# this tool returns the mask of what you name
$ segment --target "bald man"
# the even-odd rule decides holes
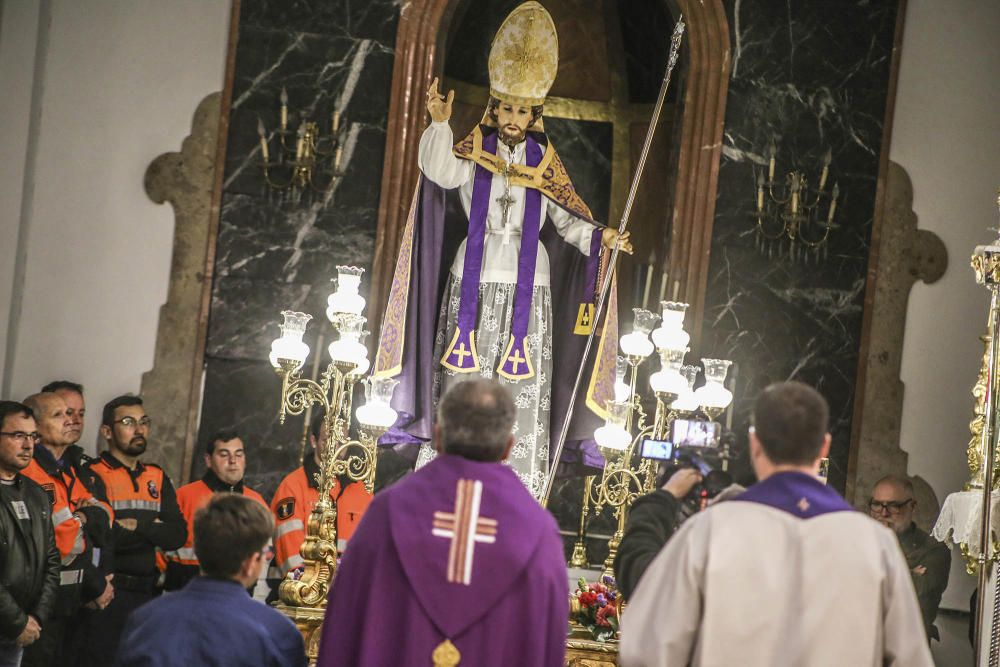
[[[67,656],[74,655],[77,638],[74,632],[84,605],[103,610],[113,597],[114,591],[110,579],[101,567],[101,548],[109,544],[112,515],[111,507],[94,496],[87,484],[64,454],[79,438],[79,424],[74,415],[70,415],[65,399],[53,392],[41,392],[23,400],[35,414],[40,440],[34,448],[33,459],[23,473],[47,491],[51,505],[54,530],[62,564],[54,614],[47,624],[45,635],[24,651],[23,666],[67,664]]]
[[[874,487],[869,504],[869,512],[872,517],[895,532],[910,569],[928,639],[940,639],[937,628],[933,625],[943,593],[947,586],[950,571],[951,553],[947,546],[918,528],[913,520],[916,503],[912,482],[908,479],[890,475],[879,480]]]

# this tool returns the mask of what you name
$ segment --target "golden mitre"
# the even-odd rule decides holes
[[[543,104],[556,76],[558,65],[558,39],[554,23],[549,13],[541,4],[532,0],[519,5],[507,16],[494,38],[489,57],[490,95],[505,102],[522,106],[534,106]]]

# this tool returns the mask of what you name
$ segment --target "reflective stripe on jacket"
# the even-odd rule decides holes
[[[188,535],[187,540],[181,548],[166,552],[160,564],[168,573],[165,586],[166,590],[175,590],[181,588],[192,578],[198,574],[200,565],[193,547],[194,537],[193,528],[194,516],[197,511],[207,504],[214,493],[225,492],[230,488],[235,492],[242,492],[242,495],[257,501],[267,509],[267,504],[259,493],[241,484],[232,487],[224,488],[222,481],[209,471],[204,478],[181,487],[177,491],[177,501],[186,522]],[[212,486],[205,482],[212,482]]]
[[[305,538],[305,530],[309,515],[320,497],[313,475],[318,469],[311,456],[304,466],[299,467],[284,478],[274,496],[271,507],[276,519],[274,542],[275,553],[274,564],[269,579],[279,578],[303,562],[299,550]],[[331,499],[337,503],[337,527],[338,549],[342,549],[353,534],[372,498],[361,482],[349,483],[341,494],[339,479],[331,488]]]

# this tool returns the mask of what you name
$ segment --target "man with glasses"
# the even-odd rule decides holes
[[[872,517],[895,532],[906,559],[916,592],[928,639],[940,639],[939,632],[933,624],[937,614],[942,595],[947,586],[950,571],[951,555],[948,547],[917,527],[913,520],[916,504],[912,482],[908,479],[890,475],[879,480],[874,487],[868,509]]]
[[[102,567],[101,553],[110,543],[112,511],[108,504],[95,496],[86,480],[90,476],[78,474],[79,467],[67,460],[66,452],[80,436],[73,417],[69,417],[67,403],[57,393],[43,392],[28,397],[23,401],[35,414],[40,440],[34,448],[33,459],[23,472],[46,491],[49,497],[56,542],[61,558],[60,584],[54,611],[43,636],[24,652],[23,664],[43,666],[67,663],[66,657],[75,653],[73,646],[82,606],[102,609],[109,604],[115,592],[107,573]]]
[[[164,589],[168,591],[178,590],[199,574],[199,561],[194,548],[194,518],[197,511],[208,503],[215,493],[233,493],[245,496],[269,508],[261,495],[243,483],[246,466],[246,455],[244,443],[235,430],[228,429],[216,432],[209,439],[206,446],[205,460],[206,470],[202,478],[177,489],[177,500],[188,527],[188,538],[183,548],[166,553],[166,576]]]
[[[47,632],[48,621],[54,606],[59,582],[60,562],[53,532],[48,498],[42,488],[20,473],[29,465],[38,435],[36,423],[30,408],[23,404],[11,401],[0,401],[0,539],[4,547],[0,561],[0,622],[0,667],[17,667],[21,662],[23,648],[32,644]]]
[[[104,406],[100,431],[110,448],[88,467],[102,480],[115,515],[113,530],[114,547],[113,562],[115,596],[100,620],[90,630],[90,640],[85,650],[86,656],[85,664],[103,665],[112,663],[117,650],[122,630],[131,612],[154,597],[159,574],[156,558],[157,549],[168,551],[180,548],[187,539],[187,527],[178,505],[174,488],[164,471],[157,465],[138,460],[146,451],[151,428],[151,419],[146,415],[141,398],[125,394],[114,399]]]

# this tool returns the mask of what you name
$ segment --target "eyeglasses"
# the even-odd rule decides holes
[[[41,438],[40,434],[36,432],[29,433],[21,431],[17,431],[13,432],[0,432],[0,436],[6,436],[18,443],[22,444],[29,439],[34,443],[38,443]]]
[[[151,420],[147,415],[137,420],[133,417],[125,417],[113,422],[126,427],[134,427],[138,426],[147,427],[147,428],[151,426]]]
[[[881,513],[882,511],[886,511],[892,515],[898,515],[905,507],[914,502],[913,499],[909,499],[901,501],[892,501],[882,502],[873,499],[869,501],[869,508],[872,513]]]

